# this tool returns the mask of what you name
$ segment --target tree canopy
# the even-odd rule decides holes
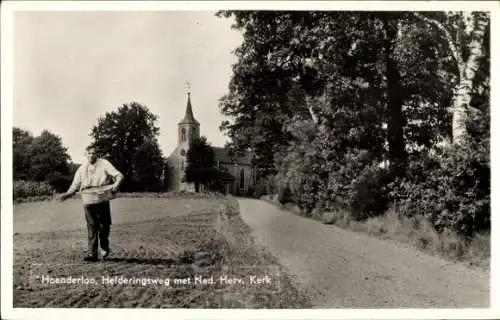
[[[19,128],[13,127],[13,162],[14,180],[48,181],[53,178],[69,174],[69,164],[70,158],[67,152],[67,148],[63,146],[62,139],[58,136],[46,130],[42,131],[40,135],[34,137],[28,132]]]
[[[191,142],[188,150],[186,154],[187,164],[185,171],[185,176],[186,182],[194,183],[196,191],[199,191],[199,186],[202,185],[209,188],[216,179],[217,177],[217,171],[215,167],[215,152],[207,141],[206,137],[202,136],[198,139],[195,139]]]
[[[349,126],[350,135],[344,136],[350,144],[355,139],[361,148],[368,148],[377,156],[384,156],[395,162],[406,159],[406,154],[425,150],[444,138],[452,139],[452,118],[456,107],[453,103],[455,89],[460,83],[460,71],[457,65],[455,53],[450,47],[460,50],[460,61],[465,61],[471,57],[469,46],[475,32],[466,32],[467,20],[464,13],[435,12],[418,14],[410,12],[331,12],[227,11],[216,15],[235,18],[233,28],[243,31],[244,42],[234,51],[238,61],[234,64],[229,93],[220,99],[221,112],[232,120],[221,123],[221,128],[231,139],[234,148],[241,150],[253,147],[262,167],[267,167],[294,137],[285,128],[292,119],[312,121],[330,128],[337,126]],[[476,14],[469,18],[480,30],[484,25],[485,15]],[[488,46],[488,32],[479,42]],[[458,34],[454,39],[447,39],[446,34]],[[435,27],[435,22],[445,29],[446,33]],[[486,81],[481,81],[481,86],[487,86]],[[263,173],[274,172],[274,167]],[[476,79],[485,77],[483,72]],[[483,61],[487,54],[481,54]]]
[[[67,152],[67,148],[63,144],[62,139],[57,135],[46,130],[42,131],[39,136],[34,136],[29,132],[14,126],[13,131],[13,181],[20,181],[42,182],[47,183],[57,191],[61,192],[68,188],[72,180],[73,168],[74,164],[70,162],[70,157]]]
[[[433,155],[442,141],[452,141],[458,147],[480,147],[481,159],[487,157],[484,134],[489,122],[489,15],[483,12],[474,12],[469,15],[463,12],[401,12],[245,11],[225,11],[216,13],[219,17],[234,18],[233,27],[243,33],[243,43],[234,51],[238,61],[234,64],[228,93],[220,99],[220,111],[230,119],[222,123],[221,128],[231,139],[231,149],[241,150],[253,149],[261,177],[273,177],[278,185],[291,187],[307,211],[321,202],[331,206],[343,205],[359,211],[383,210],[383,206],[377,210],[374,199],[387,202],[388,184],[407,178],[413,164]],[[447,160],[456,165],[465,158],[448,155]],[[367,190],[382,192],[384,196],[367,196]],[[364,198],[374,202],[364,207],[358,204]],[[480,144],[473,144],[481,135]],[[451,174],[449,168],[442,172]]]
[[[99,155],[107,158],[124,174],[125,178],[123,185],[123,190],[143,190],[146,188],[158,188],[162,183],[161,178],[164,162],[161,151],[158,145],[157,138],[159,134],[159,128],[155,125],[158,117],[150,112],[148,108],[136,102],[123,105],[113,112],[108,112],[103,116],[99,117],[97,124],[93,126],[90,135],[92,139],[91,145],[95,147]]]

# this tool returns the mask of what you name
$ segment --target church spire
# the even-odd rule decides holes
[[[190,96],[191,94],[189,84],[188,82],[188,89],[187,96],[188,94],[187,103],[184,119],[179,123],[182,124],[199,124],[199,122],[195,119],[193,114]]]
[[[186,119],[190,121],[191,123],[194,119],[194,115],[193,114],[191,102],[190,95],[191,93],[189,92],[187,93],[188,97],[186,109],[185,115],[184,119]]]

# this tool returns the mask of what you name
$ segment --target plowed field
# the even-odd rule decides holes
[[[112,202],[113,225],[110,238],[112,253],[108,259],[95,263],[82,262],[87,245],[87,235],[79,203],[73,200],[62,204],[52,202],[24,204],[14,207],[14,307],[48,307],[65,308],[80,307],[119,308],[123,307],[164,308],[303,308],[308,306],[308,302],[293,286],[283,268],[261,248],[254,243],[238,214],[237,202],[227,199],[117,199]]]

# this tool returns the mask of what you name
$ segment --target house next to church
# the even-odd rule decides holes
[[[176,147],[167,159],[168,191],[183,191],[194,192],[194,184],[185,182],[184,178],[187,161],[186,155],[190,145],[190,142],[200,137],[200,123],[194,118],[191,101],[190,93],[188,91],[187,104],[184,118],[178,124],[178,142]],[[251,155],[248,151],[243,157],[231,157],[227,149],[222,147],[216,147],[212,146],[215,154],[215,163],[218,168],[224,168],[232,175],[233,179],[228,179],[225,185],[224,192],[232,194],[244,194],[255,185],[255,169],[252,165],[251,160]]]

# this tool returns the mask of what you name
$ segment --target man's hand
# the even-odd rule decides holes
[[[118,192],[119,186],[120,185],[114,184],[111,189],[111,191],[114,195],[115,194]]]
[[[68,193],[64,193],[58,196],[57,197],[58,200],[60,201],[64,201],[72,196],[73,195]]]

